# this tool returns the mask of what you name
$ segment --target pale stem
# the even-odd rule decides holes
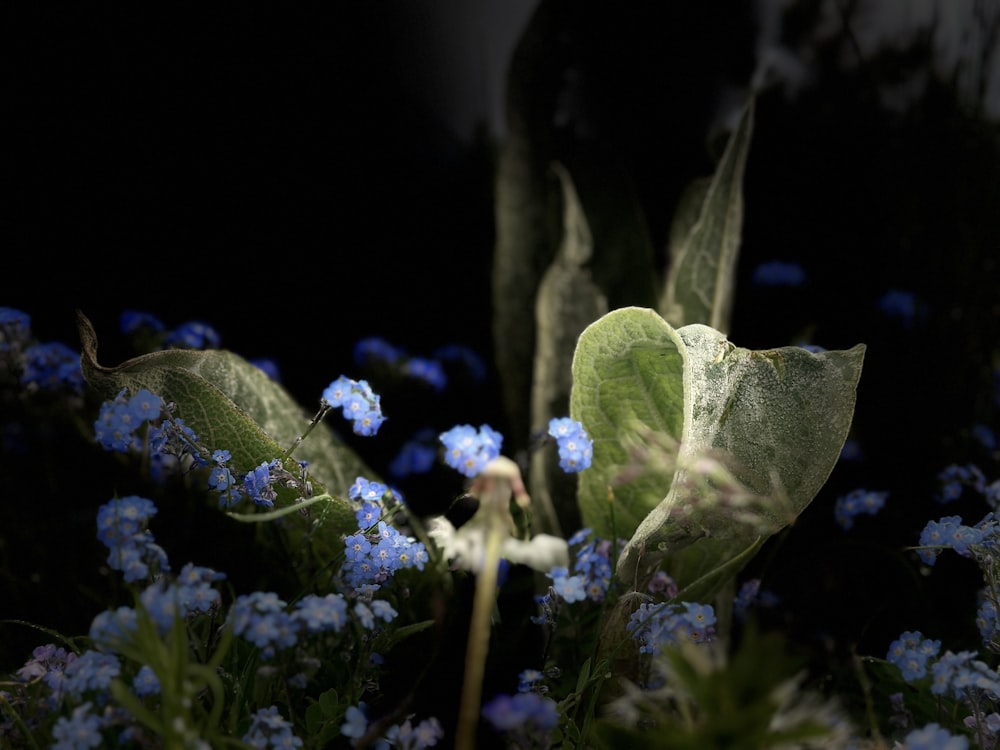
[[[480,494],[480,511],[483,515],[485,544],[482,566],[477,575],[466,656],[466,662],[457,728],[456,750],[474,750],[482,696],[482,688],[491,632],[491,618],[496,602],[496,593],[500,555],[504,538],[510,535],[509,506],[512,489],[510,478],[487,475],[479,478],[485,491]]]

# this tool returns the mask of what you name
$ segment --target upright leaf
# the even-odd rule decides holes
[[[551,124],[559,87],[559,71],[552,63],[553,10],[548,2],[540,2],[513,52],[507,79],[506,102],[507,136],[498,151],[494,201],[495,237],[491,281],[494,352],[508,424],[507,447],[515,451],[526,448],[531,428],[530,415],[532,364],[535,353],[535,308],[537,291],[543,274],[556,253],[558,242],[558,191],[554,189],[549,168],[552,157]]]
[[[738,253],[742,234],[743,200],[742,184],[752,133],[754,102],[752,97],[747,104],[706,189],[702,180],[695,181],[685,194],[675,214],[670,240],[670,261],[658,308],[663,317],[675,327],[693,323],[703,323],[725,333],[729,329]]]
[[[532,427],[545,430],[550,418],[568,415],[572,382],[571,367],[579,333],[609,310],[607,298],[594,282],[589,267],[594,250],[591,232],[570,173],[558,162],[553,168],[560,180],[563,193],[563,237],[556,257],[546,272],[539,287],[536,308],[536,346],[531,404]],[[530,492],[536,512],[536,531],[559,534],[571,533],[578,520],[575,476],[561,471],[554,451],[537,451],[533,454],[530,476]]]

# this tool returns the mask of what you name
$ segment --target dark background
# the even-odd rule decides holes
[[[249,357],[274,356],[292,395],[309,405],[339,373],[353,374],[352,347],[363,336],[379,335],[420,355],[452,341],[470,346],[491,362],[492,171],[499,137],[488,123],[459,134],[411,83],[415,29],[401,22],[401,3],[375,2],[348,8],[311,4],[219,4],[187,11],[102,5],[24,5],[6,10],[10,67],[4,174],[8,182],[0,273],[0,304],[30,312],[37,338],[77,345],[73,311],[79,307],[96,324],[102,364],[115,364],[129,353],[117,325],[122,309],[147,310],[172,327],[189,320],[205,320],[220,333],[223,346]],[[864,459],[842,465],[794,528],[766,549],[753,566],[796,612],[777,624],[815,648],[883,654],[890,640],[909,627],[970,641],[973,585],[946,585],[937,572],[920,580],[906,552],[927,520],[963,510],[972,524],[986,511],[972,500],[960,509],[935,506],[936,473],[949,462],[977,461],[992,480],[1000,474],[996,457],[975,444],[968,429],[978,421],[998,427],[992,380],[1000,338],[998,258],[1000,175],[996,122],[981,118],[945,80],[932,76],[907,107],[887,108],[885,93],[928,71],[929,51],[919,44],[851,57],[852,39],[847,27],[813,48],[816,77],[793,97],[776,85],[760,95],[745,185],[745,227],[731,339],[744,348],[767,348],[805,340],[833,349],[868,344],[854,429]],[[598,3],[556,3],[568,40],[554,63],[576,72],[566,139],[584,129],[602,148],[616,149],[634,172],[653,238],[662,254],[671,211],[684,185],[713,168],[707,136],[754,73],[756,28],[743,3],[630,3],[611,11]],[[485,384],[461,404],[427,401],[419,410],[444,429],[457,422],[504,424],[493,370]],[[846,534],[832,524],[835,497],[858,486],[892,492],[884,513]],[[801,263],[808,276],[800,289],[768,289],[751,283],[755,265],[776,258]],[[9,502],[23,504],[18,523],[36,515],[59,525],[58,502],[25,477]],[[916,292],[927,313],[906,324],[883,315],[877,300],[892,287]],[[787,43],[808,43],[816,19],[806,3],[785,29]],[[398,441],[418,421],[387,397],[384,403]],[[8,574],[16,577],[58,561],[25,560],[7,548]],[[6,596],[0,615],[45,619],[44,609],[17,610]],[[58,565],[90,565],[72,558],[93,551],[66,545]],[[379,469],[390,454],[376,446],[371,459]],[[78,626],[61,612],[51,627]]]

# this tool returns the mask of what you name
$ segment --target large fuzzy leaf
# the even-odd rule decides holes
[[[629,540],[619,562],[619,574],[628,581],[669,554],[672,573],[682,586],[698,582],[698,594],[710,595],[736,558],[745,560],[767,535],[787,525],[807,506],[828,478],[838,458],[852,421],[865,347],[860,344],[849,350],[815,353],[793,346],[755,352],[735,346],[719,331],[698,323],[674,330],[655,310],[631,307],[612,311],[582,332],[574,359],[571,415],[586,427],[594,441],[593,465],[581,474],[579,500],[584,523],[606,538],[614,534]]]

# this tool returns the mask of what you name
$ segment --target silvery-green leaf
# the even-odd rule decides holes
[[[666,320],[676,327],[701,322],[725,333],[729,328],[738,254],[742,233],[743,203],[742,183],[752,134],[754,103],[752,97],[748,102],[707,187],[702,180],[695,181],[683,197],[675,213],[670,236],[670,261],[658,309]]]
[[[793,520],[805,508],[826,481],[837,460],[851,424],[865,346],[816,354],[795,346],[759,351],[738,348],[720,332],[699,323],[674,330],[656,311],[643,308],[624,308],[610,312],[581,333],[573,365],[572,417],[581,421],[594,441],[593,466],[580,474],[580,505],[584,523],[606,538],[614,535],[630,539],[619,561],[619,575],[630,581],[643,566],[654,565],[668,555],[693,577],[678,584],[703,579]],[[650,436],[663,436],[660,448],[638,452],[635,447],[650,446]],[[687,552],[706,539],[703,548]]]
[[[558,162],[553,168],[560,180],[563,192],[563,237],[556,257],[545,273],[539,286],[536,307],[536,343],[531,404],[532,427],[537,430],[545,430],[551,418],[569,414],[569,397],[572,384],[571,366],[579,333],[608,310],[607,299],[594,282],[588,266],[593,254],[593,239],[569,171]],[[530,492],[534,509],[534,531],[565,534],[573,531],[562,526],[578,521],[575,476],[566,474],[558,467],[558,456],[554,450],[540,450],[533,453],[530,475]]]

